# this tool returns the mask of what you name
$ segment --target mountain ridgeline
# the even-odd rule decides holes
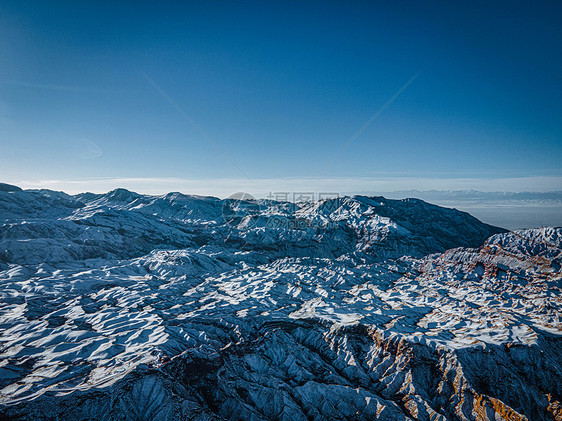
[[[109,259],[127,259],[141,256],[155,249],[176,249],[215,245],[228,248],[261,251],[266,251],[269,258],[288,257],[323,257],[334,258],[351,253],[373,259],[397,258],[404,255],[419,257],[457,247],[479,247],[490,235],[506,231],[483,223],[466,213],[429,204],[417,199],[391,200],[380,197],[357,196],[298,203],[258,201],[248,210],[243,202],[175,193],[159,196],[147,196],[120,189],[104,194],[85,193],[74,196],[47,190],[33,190],[19,191],[10,189],[0,192],[0,217],[3,225],[0,234],[0,262],[21,264],[58,263],[98,258]]]

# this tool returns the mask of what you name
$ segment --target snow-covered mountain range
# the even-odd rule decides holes
[[[72,419],[121,420],[248,419],[519,420],[562,420],[562,228],[546,228],[511,232],[484,224],[468,214],[413,199],[402,200],[357,196],[298,203],[224,199],[182,195],[145,196],[121,189],[104,194],[69,195],[47,190],[24,190],[0,184],[0,418],[29,420]]]

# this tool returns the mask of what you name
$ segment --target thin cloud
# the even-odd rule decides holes
[[[562,177],[541,176],[541,177],[493,178],[430,178],[408,177],[346,178],[276,178],[252,180],[240,179],[189,179],[169,177],[157,177],[137,178],[131,177],[83,179],[79,180],[4,180],[27,189],[44,188],[63,191],[73,194],[87,191],[101,193],[120,187],[146,194],[163,194],[174,191],[205,196],[227,197],[236,192],[246,191],[257,197],[266,197],[269,193],[282,192],[301,192],[334,193],[342,195],[364,192],[369,195],[402,190],[478,190],[488,192],[502,191],[509,192],[519,192],[523,191],[536,192],[557,191],[562,190]]]

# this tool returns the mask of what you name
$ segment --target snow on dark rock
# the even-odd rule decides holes
[[[0,418],[24,420],[118,419],[155,420],[274,419],[495,420],[541,420],[562,419],[562,333],[562,229],[548,228],[511,232],[486,225],[467,214],[412,199],[397,201],[359,196],[300,203],[261,201],[258,214],[253,207],[239,207],[240,218],[225,218],[224,208],[232,204],[219,199],[172,193],[160,196],[146,196],[119,189],[106,194],[69,195],[47,191],[0,191]]]

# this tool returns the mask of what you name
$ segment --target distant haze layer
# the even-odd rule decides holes
[[[562,226],[562,192],[522,192],[518,193],[504,192],[484,192],[468,190],[464,191],[401,191],[380,193],[385,197],[394,198],[416,197],[428,202],[465,211],[486,223],[512,230],[524,228],[535,228],[543,226]]]

